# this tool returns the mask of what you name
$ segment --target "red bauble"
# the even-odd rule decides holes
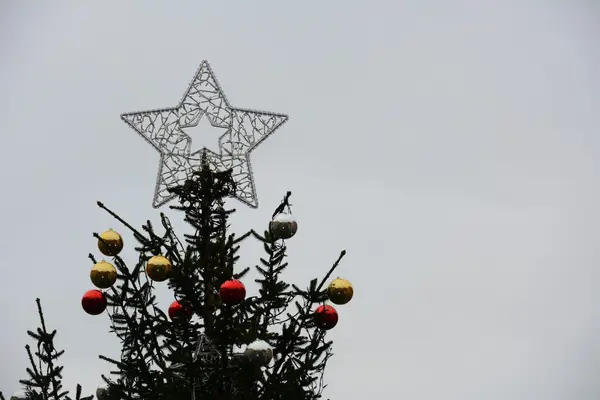
[[[180,320],[183,318],[187,320],[191,318],[193,314],[193,310],[190,304],[184,301],[175,301],[169,306],[168,313],[171,320]]]
[[[107,305],[107,299],[103,292],[99,290],[88,290],[83,296],[81,301],[82,307],[87,314],[94,315],[98,315],[102,313],[106,309]]]
[[[315,321],[318,327],[322,329],[327,330],[331,329],[337,325],[339,319],[338,314],[336,310],[333,306],[327,305],[320,305],[315,311],[314,315]]]
[[[223,303],[232,305],[241,303],[245,299],[246,293],[245,287],[241,281],[233,279],[234,280],[229,280],[223,283],[220,288],[220,296]]]

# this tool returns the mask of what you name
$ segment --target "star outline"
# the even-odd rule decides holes
[[[224,165],[223,159],[238,160],[242,173],[248,181],[246,185],[249,192],[243,197],[237,192],[231,196],[252,208],[258,208],[258,200],[250,154],[289,119],[288,115],[250,109],[232,107],[226,97],[224,92],[209,63],[205,59],[200,64],[178,105],[174,107],[161,108],[121,114],[121,119],[148,143],[160,153],[160,159],[153,202],[153,207],[158,208],[172,200],[176,195],[160,195],[163,190],[169,187],[165,184],[165,167],[167,167],[167,158],[182,159],[190,165],[184,172],[188,177],[190,173],[196,166],[192,165],[196,155],[206,155],[213,160],[214,165],[218,159]],[[192,137],[186,133],[185,129],[197,125],[202,117],[207,117],[212,127],[227,129],[225,133],[219,137],[219,155],[205,147],[192,153],[191,149]],[[264,126],[265,133],[261,135],[257,127],[252,124],[252,134],[260,134],[258,139],[246,144],[236,143],[241,146],[238,154],[226,149],[225,142],[234,135],[234,116],[242,119],[256,117]],[[159,126],[158,131],[167,129],[164,114],[167,119],[174,114],[177,118],[170,123],[176,125],[168,135],[167,140],[173,136],[185,139],[184,154],[173,152],[179,142],[173,145],[171,151],[167,151],[166,145],[158,143],[158,136],[153,139],[147,136],[140,128],[145,117],[155,117],[150,123],[152,130],[149,135],[155,134],[157,129],[155,123],[159,115],[164,120]],[[196,87],[197,82],[202,82],[202,72],[208,74],[207,82],[215,87],[213,92],[222,103],[214,107],[217,112],[210,113],[211,98],[207,98],[208,106],[202,107],[202,89],[192,92]],[[190,112],[186,109],[186,105],[192,105],[192,112],[199,114],[186,123],[182,123],[182,118],[187,117]],[[265,117],[273,124],[270,128],[260,117]],[[131,121],[136,118],[141,119],[139,128]],[[225,112],[227,118],[218,118],[221,111]],[[193,99],[195,94],[200,96],[199,100]]]

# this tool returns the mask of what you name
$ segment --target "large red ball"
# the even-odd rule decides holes
[[[180,320],[183,318],[188,320],[192,317],[193,313],[193,309],[190,304],[184,301],[179,301],[175,300],[169,307],[168,310],[168,314],[171,320]]]
[[[246,293],[245,287],[241,281],[233,279],[234,280],[229,280],[223,283],[220,288],[220,296],[223,303],[232,305],[241,303],[245,299]]]
[[[81,301],[82,307],[87,314],[94,315],[98,315],[104,312],[107,306],[107,299],[103,292],[99,290],[88,290],[83,296]]]
[[[320,305],[315,311],[314,316],[316,324],[322,329],[327,330],[331,329],[337,325],[339,317],[337,311],[333,306],[327,305]]]

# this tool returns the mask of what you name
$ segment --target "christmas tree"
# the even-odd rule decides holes
[[[157,208],[176,198],[177,204],[170,207],[182,213],[193,232],[178,238],[167,215],[161,213],[158,230],[149,220],[139,231],[102,203],[97,204],[133,233],[137,243],[138,261],[129,265],[120,255],[124,247],[123,237],[112,229],[95,235],[99,251],[109,260],[89,256],[94,265],[89,276],[96,288],[85,293],[81,301],[84,311],[91,315],[108,313],[113,331],[122,344],[120,357],[99,356],[113,367],[110,374],[101,376],[105,385],[95,393],[98,400],[201,400],[308,400],[320,398],[324,388],[323,375],[333,344],[326,339],[326,332],[337,325],[339,315],[333,305],[347,304],[353,296],[353,288],[347,280],[330,278],[344,255],[344,250],[322,279],[314,279],[304,288],[286,282],[282,276],[286,268],[286,241],[295,236],[298,226],[291,214],[290,191],[286,195],[263,233],[251,231],[239,236],[228,231],[228,220],[236,210],[225,208],[225,200],[232,197],[255,209],[258,204],[249,156],[252,151],[288,119],[286,115],[231,107],[226,99],[208,63],[203,62],[178,106],[125,114],[120,117],[159,152],[161,161],[153,205]],[[32,378],[24,382],[27,399],[59,400],[67,396],[60,392],[60,369],[53,364],[56,355],[51,356],[53,334],[46,335],[44,326],[34,337],[44,343],[46,353],[35,353],[50,367],[45,374],[35,368],[28,371]],[[256,267],[258,294],[248,297],[243,283],[251,268],[239,270],[237,253],[242,242],[247,239],[260,241],[265,253]],[[197,125],[201,118],[207,118],[211,125],[227,132],[219,139],[219,154],[206,149],[191,153],[191,140],[184,129]],[[154,296],[156,285],[167,285],[175,299],[165,313]]]
[[[324,386],[322,376],[331,352],[331,342],[326,340],[326,332],[337,324],[338,315],[334,307],[325,303],[345,304],[352,298],[353,288],[346,280],[336,279],[324,287],[346,252],[342,253],[321,281],[315,279],[304,289],[283,281],[282,274],[286,268],[286,241],[295,234],[298,225],[291,216],[289,191],[275,212],[267,230],[262,234],[252,231],[238,237],[228,231],[228,219],[234,211],[225,209],[224,200],[235,192],[235,185],[231,171],[215,172],[206,164],[181,186],[169,190],[177,196],[179,205],[170,207],[184,213],[186,222],[193,226],[193,233],[184,235],[185,245],[176,236],[168,218],[161,213],[162,234],[149,222],[139,232],[103,204],[98,204],[131,230],[139,245],[136,249],[140,256],[135,266],[129,268],[118,254],[123,248],[122,236],[111,230],[97,236],[99,250],[106,256],[113,257],[112,262],[96,261],[91,273],[92,282],[100,289],[87,292],[81,304],[89,314],[100,314],[107,309],[115,332],[122,342],[122,353],[119,359],[100,356],[114,366],[113,376],[103,376],[107,389],[98,395],[106,399],[315,399],[320,398]],[[243,280],[250,268],[236,272],[237,252],[242,241],[251,237],[262,242],[266,255],[257,267],[259,290],[257,295],[247,297]],[[164,281],[173,292],[175,299],[165,314],[157,304],[152,289]]]

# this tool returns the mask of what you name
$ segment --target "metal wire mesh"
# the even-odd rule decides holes
[[[287,115],[261,111],[231,107],[224,94],[208,62],[203,61],[178,106],[169,108],[135,112],[122,114],[120,118],[139,134],[159,152],[161,157],[152,207],[158,208],[175,198],[167,189],[181,185],[190,177],[193,172],[201,167],[201,161],[204,155],[210,167],[217,171],[232,169],[233,178],[236,183],[236,190],[233,197],[254,209],[259,206],[249,154],[288,119]],[[215,153],[206,148],[191,153],[192,138],[186,134],[186,129],[196,126],[202,118],[206,118],[213,127],[221,128],[226,131],[219,139],[219,154]]]

